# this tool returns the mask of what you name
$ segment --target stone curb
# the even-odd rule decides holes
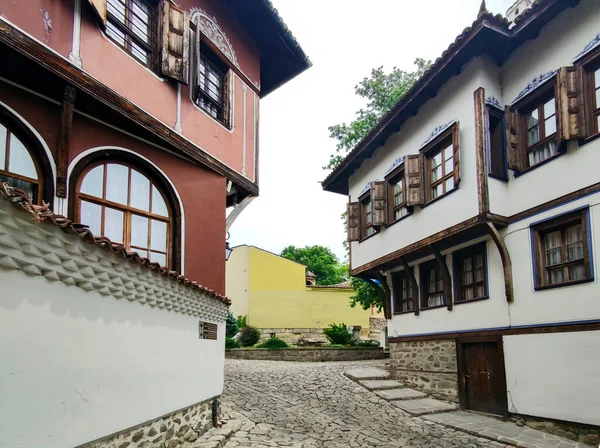
[[[238,431],[242,427],[242,422],[239,420],[230,420],[220,428],[212,428],[200,437],[196,443],[185,448],[220,448],[224,446],[232,435]]]

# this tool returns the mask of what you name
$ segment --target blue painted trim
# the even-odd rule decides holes
[[[588,252],[590,260],[590,274],[592,279],[596,278],[595,277],[594,267],[593,252],[593,244],[591,235],[592,229],[591,225],[590,210],[588,206],[588,209],[586,213],[586,221],[588,232]]]
[[[573,202],[578,201],[588,196],[594,195],[596,194],[600,194],[600,191],[594,191],[568,201],[541,211],[533,215],[529,216],[510,222],[510,226],[516,223],[524,220],[529,219],[534,216],[544,213],[557,208],[562,207],[568,204]],[[586,206],[579,207],[581,208],[586,207],[590,207],[587,204]],[[574,211],[577,209],[573,210]]]
[[[422,144],[419,149],[423,148],[424,147],[429,143],[432,141],[439,135],[448,129],[453,125],[459,121],[456,119],[454,119],[447,122],[436,127],[425,140]]]
[[[503,115],[503,139],[502,137],[503,145],[503,150],[504,168],[503,173],[506,181],[508,181],[508,156],[507,147],[508,143],[506,138],[507,132],[507,124],[506,117],[507,116]]]
[[[500,111],[504,111],[504,109],[501,105],[499,100],[493,96],[490,96],[486,98],[485,103],[500,110]]]
[[[459,333],[459,334],[476,332],[495,331],[499,331],[519,329],[523,329],[538,328],[556,326],[571,326],[581,324],[591,324],[600,323],[600,319],[593,319],[591,320],[586,320],[566,322],[557,322],[551,323],[535,324],[512,326],[499,327],[479,328],[464,330],[458,330],[432,333],[412,334],[393,336],[389,337],[389,339],[400,338],[407,338],[437,336],[442,336],[442,335]]]
[[[517,96],[510,105],[513,105],[534,91],[539,87],[546,84],[550,80],[554,78],[557,74],[559,70],[553,70],[533,78],[529,83]]]
[[[582,58],[594,49],[600,45],[600,33],[598,33],[583,49],[579,52],[573,60],[573,64],[577,61]]]
[[[558,215],[554,215],[551,217],[540,220],[529,224],[529,227],[533,227],[546,222],[553,220],[572,213],[586,209],[588,209],[588,215],[589,213],[589,207],[590,209],[589,203],[585,205],[581,206],[559,214]]]
[[[367,182],[367,183],[363,189],[361,191],[358,196],[359,197],[361,196],[370,189],[372,182]]]
[[[537,280],[537,257],[535,253],[535,232],[531,226],[530,228],[530,246],[532,265],[533,282],[534,286],[534,290],[539,287]]]
[[[404,163],[404,156],[400,156],[394,161],[386,171],[384,175],[384,177],[386,176],[395,169],[399,166]]]

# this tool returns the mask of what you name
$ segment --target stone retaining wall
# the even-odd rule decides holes
[[[238,359],[257,360],[285,361],[308,362],[341,361],[347,361],[377,359],[384,359],[384,352],[382,348],[346,348],[324,347],[322,348],[292,348],[275,350],[267,349],[226,349],[226,358]]]
[[[81,445],[77,448],[151,448],[157,447],[173,448],[185,443],[195,441],[209,429],[213,426],[212,399],[195,404],[189,407],[175,412],[171,414],[120,432],[84,445]]]
[[[455,340],[441,340],[439,341],[397,342],[390,342],[390,364],[393,377],[401,381],[411,388],[416,388],[436,397],[458,403],[458,378]]]

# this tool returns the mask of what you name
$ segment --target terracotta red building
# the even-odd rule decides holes
[[[259,193],[259,100],[312,65],[269,0],[110,0],[0,0],[0,50],[3,62],[0,69],[0,180],[28,191],[35,203],[48,202],[52,210],[89,226],[95,235],[102,235],[221,294],[225,289],[226,207],[245,204]]]

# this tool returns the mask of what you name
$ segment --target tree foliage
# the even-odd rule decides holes
[[[370,76],[362,79],[355,87],[355,93],[368,101],[366,107],[359,109],[356,113],[356,118],[349,124],[344,123],[335,125],[329,127],[330,137],[337,140],[336,153],[331,155],[328,165],[323,169],[333,169],[339,165],[347,152],[354,148],[375,126],[379,120],[410,89],[418,78],[431,66],[431,62],[417,57],[414,64],[417,68],[409,73],[395,67],[387,74],[381,66],[372,70]]]
[[[359,304],[365,311],[374,306],[380,312],[383,306],[383,305],[378,295],[371,285],[364,280],[353,276],[350,281],[355,293],[354,295],[350,297],[350,306],[354,307]]]
[[[317,285],[332,285],[342,283],[347,280],[347,275],[341,265],[338,258],[329,248],[323,246],[316,245],[312,246],[307,246],[303,248],[298,248],[294,246],[289,246],[283,249],[281,256],[306,266],[308,271],[314,273],[317,277],[316,281]]]
[[[235,318],[231,312],[228,312],[228,314],[226,322],[226,336],[230,338],[232,338],[237,334],[239,329],[238,328]]]

